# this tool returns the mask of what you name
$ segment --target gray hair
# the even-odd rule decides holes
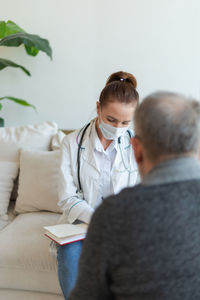
[[[147,155],[151,160],[155,160],[164,155],[180,155],[192,152],[197,153],[199,149],[200,135],[200,103],[195,100],[187,98],[179,94],[168,92],[156,92],[146,97],[136,109],[134,116],[134,124],[136,136],[140,139],[145,149]]]

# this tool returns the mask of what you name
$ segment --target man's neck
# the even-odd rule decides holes
[[[182,156],[174,157],[170,159],[163,160],[159,163],[158,163],[144,176],[142,180],[142,184],[148,185],[155,184],[161,184],[185,180],[200,179],[200,163],[196,156],[191,156],[186,155],[188,156]]]
[[[143,171],[144,176],[145,176],[154,168],[158,165],[165,162],[176,159],[183,158],[192,158],[197,159],[198,157],[199,156],[195,153],[193,152],[189,152],[181,155],[179,154],[171,154],[163,155],[158,158],[154,160],[147,159],[145,163],[145,165]]]

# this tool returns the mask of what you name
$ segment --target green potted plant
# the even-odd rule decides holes
[[[0,21],[0,46],[13,47],[18,47],[23,44],[27,54],[32,56],[36,56],[39,51],[44,51],[52,60],[52,50],[48,40],[44,39],[39,36],[34,34],[30,34],[26,32],[15,23],[11,21]],[[0,71],[8,67],[18,68],[22,70],[27,76],[31,76],[30,71],[23,66],[16,63],[10,60],[0,58]],[[25,100],[11,96],[0,96],[0,112],[2,109],[2,101],[6,99],[27,107],[31,107],[36,110],[36,107]],[[4,119],[0,117],[0,127],[4,125]]]

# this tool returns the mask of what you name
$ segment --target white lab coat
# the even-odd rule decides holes
[[[84,194],[77,192],[78,187],[77,166],[77,161],[78,143],[81,137],[80,129],[66,136],[63,141],[61,153],[60,185],[59,203],[57,204],[62,207],[63,215],[59,222],[60,223],[72,223],[79,218],[79,215],[85,211],[93,212],[95,207],[96,202],[98,195],[99,187],[100,171],[95,160],[93,142],[90,137],[92,128],[95,124],[96,119],[91,121],[91,122],[85,133],[81,148],[80,161],[80,177],[83,193]],[[112,182],[115,194],[119,192],[122,189],[128,186],[132,186],[136,183],[138,174],[137,167],[134,157],[129,135],[128,135],[121,138],[121,147],[126,167],[136,171],[130,173],[126,170],[121,157],[120,149],[118,148],[111,172]]]

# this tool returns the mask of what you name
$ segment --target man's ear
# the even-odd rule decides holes
[[[141,164],[143,162],[144,158],[143,153],[143,149],[142,145],[140,141],[137,137],[134,137],[131,139],[131,143],[133,148],[135,159],[137,163],[137,164]]]

